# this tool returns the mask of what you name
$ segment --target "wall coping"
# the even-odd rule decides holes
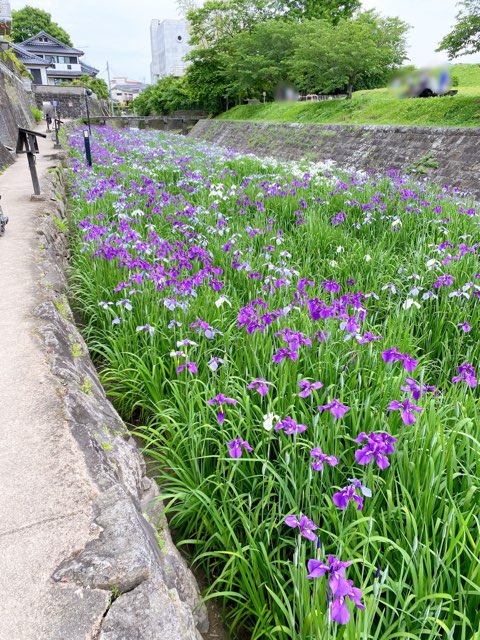
[[[324,123],[297,123],[269,121],[213,119],[208,121],[212,124],[219,126],[226,123],[236,126],[252,125],[266,127],[301,128],[311,128],[331,130],[352,131],[384,131],[389,133],[394,132],[414,133],[424,135],[440,134],[445,135],[456,135],[460,134],[480,136],[480,127],[421,126],[415,125],[391,125]]]

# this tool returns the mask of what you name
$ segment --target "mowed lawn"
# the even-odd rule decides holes
[[[461,64],[452,67],[452,75],[458,79],[458,95],[425,99],[401,99],[389,88],[355,92],[352,100],[336,100],[304,103],[273,103],[238,106],[217,117],[218,119],[316,123],[409,125],[473,127],[480,126],[480,64]]]

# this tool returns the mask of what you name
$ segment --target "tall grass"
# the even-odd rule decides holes
[[[371,176],[347,173],[328,166],[281,164],[209,148],[175,136],[98,129],[93,147],[94,169],[88,172],[81,163],[79,135],[72,137],[72,299],[85,320],[84,333],[110,395],[125,419],[139,424],[147,455],[156,461],[158,480],[178,540],[212,580],[206,596],[222,598],[232,638],[310,640],[477,639],[480,622],[479,454],[480,442],[478,390],[450,380],[465,360],[478,367],[479,299],[476,294],[478,219],[468,198],[413,184],[393,175]],[[307,580],[306,561],[329,554],[352,561],[347,574],[363,591],[364,611],[358,611],[342,626],[330,620],[325,579]],[[293,298],[301,276],[315,282],[306,293],[331,303],[349,291],[370,294],[361,301],[367,313],[360,332],[371,331],[383,340],[362,344],[342,330],[339,317],[313,321],[303,298]],[[386,431],[398,439],[387,470],[356,464],[354,440],[361,431]],[[387,412],[388,403],[406,396],[400,389],[408,375],[437,388],[438,394],[428,393],[417,402],[423,409],[414,425],[404,426],[398,411]],[[289,308],[261,332],[248,333],[238,325],[239,309],[261,296],[271,310]],[[337,509],[331,497],[354,476],[373,491],[362,511]],[[272,355],[285,344],[274,334],[287,327],[312,338],[312,347],[301,346],[297,361],[272,362]],[[295,437],[263,429],[264,414],[289,415],[309,428]],[[304,513],[318,525],[316,543],[298,537],[283,521],[287,515]],[[407,374],[400,363],[384,363],[381,351],[395,346],[419,360],[414,374]],[[312,471],[309,452],[313,446],[339,458],[338,466]],[[316,408],[335,397],[351,408],[341,421]],[[226,406],[223,425],[208,401],[222,391],[238,403]],[[229,458],[227,443],[239,436],[254,448],[239,459]],[[224,271],[214,276],[226,285],[217,293],[201,276],[207,263]],[[321,380],[325,386],[306,398],[298,397],[300,379]],[[175,371],[184,359],[169,354],[179,349],[198,365],[198,374]],[[189,327],[199,317],[220,332],[211,339]],[[246,386],[257,376],[272,384],[265,398]],[[172,291],[193,276],[199,277],[188,296]],[[333,279],[342,286],[340,294],[322,290],[321,282]],[[444,272],[454,276],[454,285],[437,288],[433,286]],[[285,279],[288,285],[274,288],[268,276]],[[213,357],[224,360],[214,372],[207,365]],[[346,221],[332,225],[332,217],[344,210]],[[199,346],[177,347],[176,342],[189,338]],[[459,325],[467,321],[473,329],[466,334]],[[316,340],[318,330],[329,334],[323,342]],[[169,309],[173,297],[183,306]],[[154,333],[137,329],[149,324]],[[257,270],[263,279],[248,277]],[[222,294],[228,302],[215,305]],[[419,303],[407,308],[407,298]]]

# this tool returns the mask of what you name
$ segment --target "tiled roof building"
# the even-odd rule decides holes
[[[17,45],[13,45],[16,56],[25,66],[32,75],[36,85],[61,85],[64,81],[72,80],[86,74],[94,77],[98,74],[98,70],[80,60],[85,53],[78,49],[66,45],[44,31],[41,31],[34,36]]]

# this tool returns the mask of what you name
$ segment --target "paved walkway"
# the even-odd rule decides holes
[[[0,237],[0,640],[48,640],[59,637],[69,640],[89,637],[89,633],[78,625],[74,635],[57,631],[65,628],[65,614],[78,606],[73,600],[83,596],[70,587],[64,587],[52,583],[49,578],[62,560],[83,548],[92,535],[91,526],[92,521],[91,502],[97,492],[88,475],[83,455],[70,433],[62,413],[61,389],[51,375],[40,341],[36,335],[33,311],[41,300],[41,292],[36,285],[37,276],[36,255],[38,248],[35,228],[36,214],[41,204],[29,201],[33,190],[25,155],[0,175],[0,191],[4,213],[10,218],[4,237]],[[37,162],[39,176],[52,165],[53,141],[49,138],[40,140],[40,155]]]

